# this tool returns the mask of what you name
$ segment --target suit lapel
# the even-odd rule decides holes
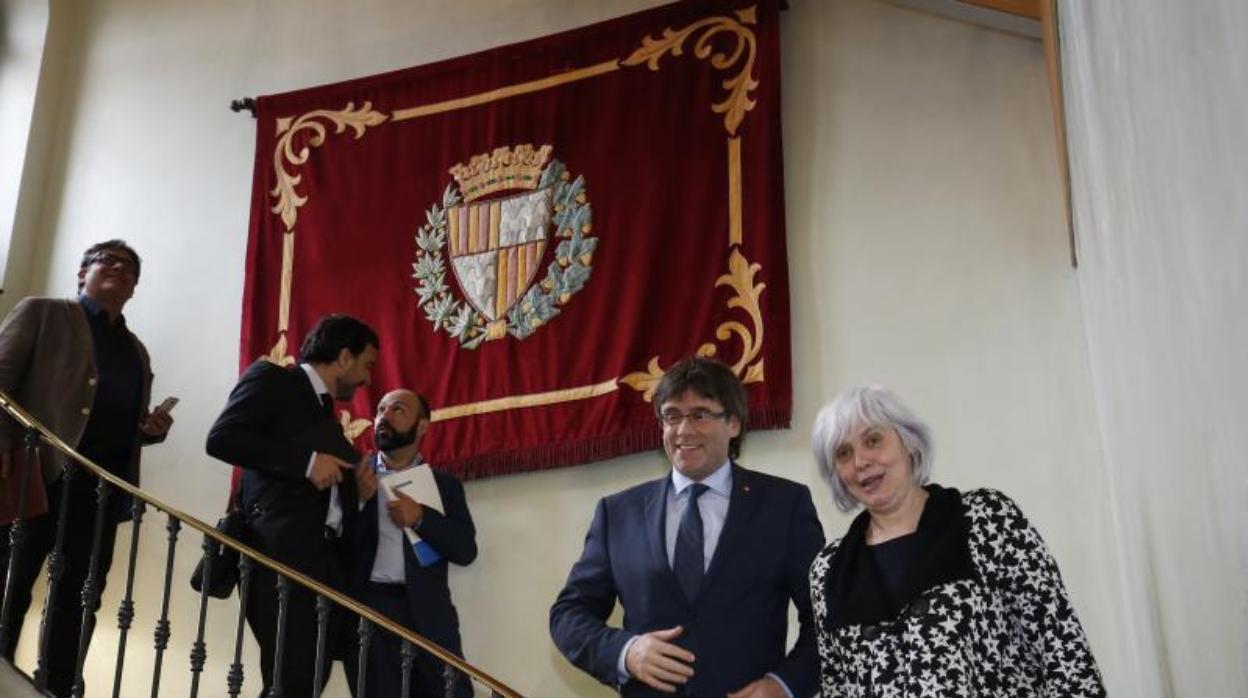
[[[698,596],[704,598],[719,576],[726,563],[724,561],[735,553],[746,530],[745,522],[752,518],[758,502],[758,494],[752,491],[750,473],[751,472],[732,462],[732,487],[726,519]]]
[[[94,360],[93,343],[89,321],[85,310],[79,301],[65,299],[66,307],[71,317],[72,335],[69,339],[74,344],[81,347],[85,347],[86,354],[90,359],[93,370],[98,370],[95,366]]]
[[[303,393],[302,399],[318,406],[318,412],[323,413],[323,408],[320,408],[321,402],[321,397],[315,390],[308,375],[303,368],[298,363],[286,369],[294,375],[295,381],[300,387],[299,392]]]
[[[647,495],[644,507],[646,541],[653,566],[673,594],[681,598],[684,596],[669,562],[666,548],[666,503],[671,483],[670,473],[664,480],[654,482]]]

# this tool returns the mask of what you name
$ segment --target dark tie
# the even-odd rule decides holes
[[[320,398],[325,412],[328,416],[333,417],[333,407],[334,401],[330,394],[326,393],[321,393]]]
[[[689,601],[696,601],[704,574],[704,543],[703,526],[698,501],[701,495],[707,491],[708,487],[700,483],[695,483],[689,486],[689,502],[681,519],[677,533],[673,561],[673,570],[681,587]]]

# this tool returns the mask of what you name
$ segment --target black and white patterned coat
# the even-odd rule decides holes
[[[811,570],[812,603],[818,628],[821,688],[824,698],[990,696],[1104,696],[1105,690],[1082,628],[1072,608],[1056,564],[1039,535],[1012,500],[997,491],[982,489],[960,495],[954,490],[932,487],[952,498],[949,531],[970,554],[964,572],[922,588],[894,618],[868,624],[829,622],[829,603],[836,603],[836,584],[829,584],[829,570],[843,571],[844,564],[832,564],[840,548],[865,545],[865,512],[844,538],[834,541],[815,558]]]

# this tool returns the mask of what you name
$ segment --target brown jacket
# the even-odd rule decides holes
[[[85,311],[76,299],[26,298],[17,304],[0,325],[0,388],[70,446],[77,447],[87,424],[96,393],[97,377],[91,331]],[[140,397],[141,413],[134,416],[136,423],[148,409],[152,379],[149,356],[143,344],[131,334],[140,358],[142,382]],[[45,445],[41,460],[45,484],[58,479],[68,458]],[[16,422],[0,411],[0,449],[10,450],[22,444]],[[125,477],[131,484],[139,485],[140,446],[147,441],[138,430]]]

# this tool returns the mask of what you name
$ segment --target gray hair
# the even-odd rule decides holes
[[[849,512],[861,505],[849,492],[837,473],[835,452],[855,431],[865,427],[888,427],[896,432],[910,456],[912,479],[920,486],[926,484],[930,477],[932,458],[932,443],[929,428],[908,409],[895,394],[885,388],[872,386],[848,388],[821,408],[814,421],[812,432],[812,450],[821,475],[830,486],[835,503],[843,512]]]

